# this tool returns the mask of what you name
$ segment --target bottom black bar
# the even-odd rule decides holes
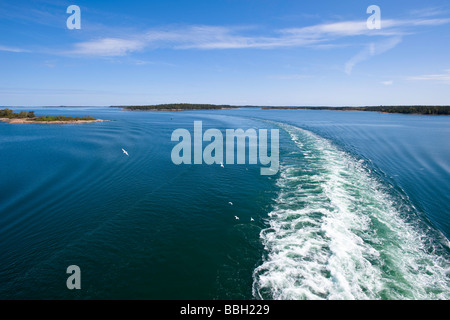
[[[9,307],[15,317],[33,309],[33,313],[51,314],[53,310],[65,310],[72,316],[85,316],[94,312],[98,312],[102,314],[109,313],[116,315],[128,313],[135,315],[142,315],[144,319],[244,319],[248,318],[255,319],[307,319],[329,315],[336,316],[354,317],[360,319],[368,316],[375,317],[385,317],[391,314],[393,309],[397,309],[403,318],[409,314],[413,315],[428,310],[432,310],[434,314],[439,314],[439,308],[448,307],[448,301],[319,301],[199,301],[161,301],[154,300],[150,301],[1,301],[0,306],[5,313]]]

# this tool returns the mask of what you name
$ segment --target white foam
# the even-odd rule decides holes
[[[276,205],[270,215],[269,228],[260,233],[267,255],[261,265],[255,269],[253,291],[255,298],[289,299],[450,299],[448,270],[449,262],[447,258],[428,252],[424,242],[425,234],[413,225],[406,222],[388,194],[384,190],[380,183],[365,170],[363,161],[358,161],[335,147],[328,141],[307,131],[287,125],[282,125],[301,152],[289,154],[291,164],[282,163],[280,177],[277,182],[280,190]]]

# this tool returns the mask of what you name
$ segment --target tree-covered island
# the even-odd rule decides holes
[[[262,109],[272,109],[307,110],[326,110],[349,111],[360,111],[377,112],[386,113],[409,114],[432,115],[450,115],[450,106],[377,106],[355,107],[272,107],[266,106],[268,107],[262,107]]]
[[[36,116],[34,111],[27,111],[23,110],[17,113],[10,109],[6,108],[7,109],[0,109],[0,121],[11,123],[51,123],[55,124],[70,123],[78,123],[97,122],[102,121],[95,118],[91,116],[78,117],[66,116]]]
[[[224,105],[202,104],[173,103],[175,104],[144,105],[140,106],[110,106],[113,108],[121,108],[122,110],[141,111],[179,111],[202,110],[217,110],[243,108],[254,108],[282,110],[282,109],[297,110],[326,110],[349,111],[362,111],[388,113],[409,114],[436,115],[450,115],[450,106],[427,106],[423,105],[411,106],[381,106],[339,107],[317,106],[319,107],[301,106],[298,107],[294,106],[241,106]]]
[[[111,106],[114,108],[121,108],[122,110],[141,111],[176,111],[199,110],[211,110],[232,109],[239,108],[238,106],[224,105],[202,104],[175,103],[177,104],[164,104],[154,105],[132,106]]]

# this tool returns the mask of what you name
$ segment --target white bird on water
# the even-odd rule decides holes
[[[254,220],[251,216],[251,221],[255,221]]]
[[[234,217],[236,218],[234,219],[239,220],[239,217],[237,216]]]
[[[223,162],[220,162],[220,165],[223,169],[224,167],[224,166]]]
[[[231,202],[228,203],[231,205],[233,205],[233,203]]]
[[[128,152],[122,148],[123,153],[128,156],[129,156]]]

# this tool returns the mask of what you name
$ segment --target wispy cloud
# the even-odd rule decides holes
[[[214,26],[190,26],[184,27],[155,29],[125,38],[116,37],[102,38],[85,42],[77,43],[71,53],[99,56],[120,56],[146,48],[153,49],[162,48],[185,49],[203,49],[207,50],[218,49],[238,49],[251,48],[270,49],[284,47],[296,47],[332,45],[335,40],[346,37],[363,36],[397,36],[406,35],[406,27],[429,26],[436,26],[450,23],[450,19],[417,19],[413,20],[383,20],[381,30],[367,30],[366,21],[348,21],[333,23],[321,24],[299,28],[279,29],[271,35],[264,36],[244,35],[245,28]]]
[[[17,53],[21,53],[30,52],[29,50],[22,49],[20,48],[5,46],[0,45],[0,51],[9,52]]]
[[[450,23],[450,19],[448,18],[442,18],[440,19],[425,19],[413,20],[409,20],[409,24],[412,26],[437,26],[446,24]]]
[[[446,70],[445,71],[445,72],[441,74],[434,74],[415,76],[410,77],[406,78],[409,80],[416,81],[430,81],[439,82],[443,83],[450,84],[450,69]]]
[[[379,55],[388,51],[392,49],[399,44],[402,40],[402,38],[398,36],[399,37],[393,37],[381,42],[375,43],[374,42],[369,44],[361,51],[356,55],[349,60],[345,65],[345,72],[350,75],[355,65],[368,59],[374,56]]]
[[[280,32],[291,35],[296,36],[300,36],[306,38],[320,38],[327,35],[332,35],[341,37],[344,36],[352,36],[365,34],[369,31],[366,24],[366,21],[346,21],[334,23],[322,24],[299,28],[295,28],[285,29]]]
[[[385,81],[383,81],[380,83],[386,86],[390,86],[393,85],[393,80],[389,80]]]
[[[14,21],[20,23],[31,23],[54,28],[64,28],[66,15],[65,9],[69,5],[64,1],[41,1],[0,1],[0,16],[4,19]]]
[[[267,77],[271,79],[282,80],[299,80],[311,78],[311,75],[301,74],[281,74],[277,75],[271,75]]]
[[[410,13],[412,15],[420,17],[427,17],[443,15],[448,13],[448,9],[447,9],[443,7],[429,7],[427,8],[411,10]]]
[[[139,51],[145,47],[146,43],[142,40],[135,40],[115,38],[104,38],[102,39],[89,41],[87,42],[77,43],[72,51],[70,51],[70,54],[81,55],[108,56],[123,56],[131,52]]]
[[[374,56],[382,54],[394,48],[402,41],[402,37],[414,33],[418,28],[438,26],[450,23],[450,19],[436,18],[422,18],[418,19],[388,19],[382,20],[382,30],[369,30],[365,21],[345,21],[320,24],[298,28],[280,29],[266,35],[252,34],[252,29],[241,27],[209,26],[205,25],[169,27],[154,29],[138,34],[134,34],[127,37],[106,37],[75,44],[72,50],[64,53],[78,55],[110,57],[115,56],[124,56],[135,52],[165,48],[180,50],[196,49],[201,50],[248,49],[269,49],[297,47],[332,48],[343,44],[341,40],[353,37],[366,37],[372,40],[359,52],[345,63],[345,72],[350,75],[354,67],[358,64]],[[385,38],[375,42],[374,37]]]

